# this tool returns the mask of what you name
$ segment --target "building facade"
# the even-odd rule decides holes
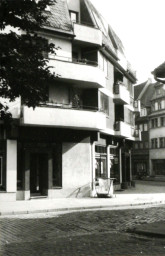
[[[155,90],[151,100],[151,104],[150,125],[150,143],[151,147],[150,154],[150,169],[151,175],[160,178],[165,178],[165,87],[163,83],[157,82],[155,85]]]
[[[133,176],[138,177],[143,176],[149,176],[149,178],[160,179],[165,175],[165,140],[165,92],[164,85],[160,82],[153,83],[149,80],[142,84],[135,86],[135,99],[140,100],[141,104],[141,110],[140,114],[136,115],[135,124],[136,122],[136,128],[141,130],[142,140],[134,143],[133,150],[132,158],[133,162]]]
[[[38,196],[44,196],[49,198],[66,197],[82,197],[94,195],[94,183],[97,178],[115,178],[115,186],[119,188],[124,183],[129,183],[132,179],[131,154],[132,142],[140,138],[140,131],[135,128],[134,115],[139,109],[137,104],[134,100],[134,94],[133,85],[136,81],[136,77],[125,57],[122,43],[110,26],[105,22],[89,0],[57,0],[56,4],[48,10],[50,25],[44,27],[40,32],[48,41],[53,43],[59,48],[54,55],[49,55],[49,63],[52,71],[58,75],[54,84],[49,84],[48,100],[34,109],[24,106],[20,99],[9,105],[13,118],[12,125],[7,126],[1,121],[0,128],[0,200],[26,200]]]

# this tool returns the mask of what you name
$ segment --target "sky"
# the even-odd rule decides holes
[[[152,78],[154,82],[153,77],[151,73],[155,68],[165,61],[165,0],[90,0],[93,4],[111,26],[123,43],[125,50],[126,55],[133,68],[137,71],[137,76],[138,80],[137,84],[145,81],[149,78]]]

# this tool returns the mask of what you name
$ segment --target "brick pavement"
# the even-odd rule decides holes
[[[126,232],[129,229],[137,226],[143,223],[150,223],[160,221],[165,221],[165,207],[159,207],[140,209],[121,210],[111,211],[103,211],[77,212],[61,215],[51,213],[47,214],[24,215],[11,217],[0,217],[0,256],[12,256],[16,255],[22,256],[26,255],[35,256],[41,255],[46,256],[54,256],[71,255],[75,256],[80,255],[90,255],[97,256],[102,255],[106,256],[111,255],[128,255],[132,256],[137,255],[157,255],[155,256],[165,255],[165,242],[163,239],[142,237],[130,234]]]

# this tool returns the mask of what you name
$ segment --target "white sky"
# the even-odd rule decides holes
[[[163,62],[165,61],[165,0],[90,0],[94,5],[112,27],[123,43],[125,50],[126,55],[128,59],[131,63],[133,67],[137,72],[138,83],[146,81],[149,77],[153,78],[151,71]]]

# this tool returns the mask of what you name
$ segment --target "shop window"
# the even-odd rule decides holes
[[[1,155],[0,158],[0,186],[2,186],[2,171],[3,167],[2,169],[3,162],[3,159]]]
[[[96,153],[95,160],[95,177],[97,178],[101,177],[99,178],[107,178],[108,174],[107,173],[107,154],[106,147],[100,146],[96,146],[95,149],[95,155]]]
[[[157,160],[152,160],[153,167],[153,171],[155,175],[165,175],[165,167],[164,169],[165,164],[165,160],[163,159],[159,159]]]
[[[110,147],[110,176],[111,178],[115,178],[115,181],[113,182],[118,183],[120,182],[120,169],[119,164],[120,166],[119,159],[119,151],[118,147]]]

